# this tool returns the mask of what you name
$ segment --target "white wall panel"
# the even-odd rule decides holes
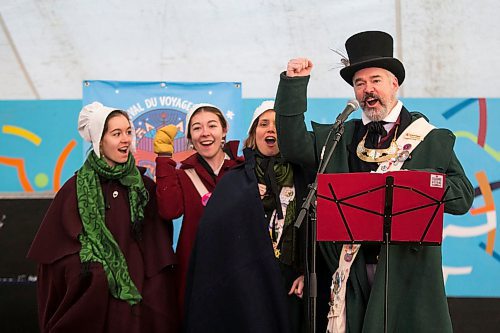
[[[391,33],[407,70],[407,77],[401,93],[406,97],[454,97],[475,96],[498,97],[500,65],[496,59],[500,49],[500,24],[494,14],[500,10],[500,3],[493,0],[476,1],[468,0],[417,0],[367,0],[363,1],[329,0],[238,1],[234,0],[198,1],[150,0],[146,1],[54,0],[0,0],[0,12],[28,76],[35,85],[31,90],[4,31],[0,31],[0,99],[36,98],[36,92],[42,99],[81,98],[81,80],[88,79],[147,81],[152,80],[183,81],[242,81],[244,97],[274,97],[279,75],[291,57],[305,56],[311,58],[315,65],[309,91],[309,97],[350,97],[353,91],[339,76],[339,58],[330,48],[344,50],[344,42],[350,35],[363,30],[382,30]]]

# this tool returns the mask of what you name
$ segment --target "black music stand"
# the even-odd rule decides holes
[[[447,192],[444,174],[409,170],[384,173],[354,173],[324,174],[318,175],[317,208],[317,240],[344,243],[378,243],[385,244],[386,270],[385,269],[384,329],[387,333],[388,315],[389,244],[402,244],[415,243],[423,245],[441,245],[442,238],[444,203],[458,198],[445,200]]]

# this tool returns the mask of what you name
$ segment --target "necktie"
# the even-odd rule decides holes
[[[367,132],[368,132],[366,140],[367,143],[369,148],[375,148],[378,146],[379,138],[384,137],[387,135],[387,131],[385,129],[383,125],[388,123],[384,121],[373,121],[367,124]]]

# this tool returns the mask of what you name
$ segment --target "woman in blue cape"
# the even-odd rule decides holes
[[[265,101],[255,112],[248,132],[249,136],[245,143],[245,164],[237,167],[225,175],[214,191],[200,223],[196,241],[190,261],[186,295],[186,319],[184,329],[188,332],[301,332],[305,326],[305,313],[302,299],[304,288],[303,262],[304,254],[304,232],[293,227],[309,178],[302,169],[283,160],[280,155],[276,135],[274,101]]]

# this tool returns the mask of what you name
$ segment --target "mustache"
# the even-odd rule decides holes
[[[380,97],[377,94],[373,93],[365,93],[362,100],[362,103],[366,103],[366,100],[371,98],[375,99],[379,99],[380,101]]]

